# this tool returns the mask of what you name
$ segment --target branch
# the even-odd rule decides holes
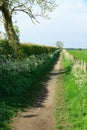
[[[45,17],[47,17],[47,13],[50,12],[52,12],[56,6],[55,2],[54,1],[56,0],[25,0],[25,2],[23,1],[22,3],[21,0],[18,1],[18,0],[13,4],[13,8],[12,5],[10,11],[11,17],[14,11],[15,12],[20,11],[26,13],[31,19],[34,24],[34,20],[35,21],[39,23],[37,20],[38,15],[40,18],[40,16]],[[11,5],[11,2],[12,4],[12,2],[13,1],[9,0]]]
[[[33,14],[30,8],[22,9],[16,9],[15,7],[15,11],[20,11],[26,13],[31,19],[34,24],[34,20],[38,23],[40,22],[36,19],[36,15]]]
[[[10,13],[12,17],[13,12],[15,12],[20,11],[25,13],[29,16],[33,23],[34,23],[35,20],[38,24],[39,23],[37,19],[36,18],[37,16],[36,15],[32,13],[32,6],[28,7],[27,8],[26,3],[22,3],[24,4],[20,4],[16,6],[15,6],[12,8]],[[40,16],[39,14],[38,16]]]
[[[17,11],[17,9],[21,7],[25,7],[24,4],[19,4],[21,5],[15,6],[16,7],[12,8],[11,13],[11,16],[13,12]]]

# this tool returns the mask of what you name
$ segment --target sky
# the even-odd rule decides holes
[[[57,0],[55,1],[59,4],[55,11],[53,12],[49,15],[51,19],[49,20],[47,20],[43,18],[39,19],[39,21],[40,23],[33,24],[27,15],[21,14],[16,16],[17,24],[19,28],[20,32],[20,41],[23,42],[34,43],[44,45],[55,46],[57,41],[61,41],[64,43],[64,47],[67,48],[87,48],[87,0]],[[1,28],[2,30],[4,29],[2,28]]]

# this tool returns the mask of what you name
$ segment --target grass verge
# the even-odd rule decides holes
[[[71,71],[69,73],[65,73],[64,76],[64,93],[66,104],[68,116],[68,119],[70,123],[70,130],[87,130],[87,81],[85,77],[87,76],[87,74],[83,74],[78,67],[79,66],[75,64],[77,63],[74,63],[72,69],[71,67]],[[65,67],[69,62],[68,60],[63,57],[63,63]]]
[[[55,119],[56,123],[55,124],[55,128],[53,129],[58,130],[68,130],[69,129],[68,116],[66,108],[66,104],[64,94],[65,93],[64,90],[64,73],[67,73],[68,70],[66,69],[67,67],[67,65],[65,69],[63,69],[63,64],[61,60],[60,63],[61,61],[60,66],[60,68],[57,82],[56,91],[56,102],[55,115]]]

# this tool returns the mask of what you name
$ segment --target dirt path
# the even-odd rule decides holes
[[[53,130],[55,120],[54,122],[54,116],[53,112],[54,114],[55,100],[55,92],[56,88],[55,90],[58,75],[58,71],[60,67],[60,64],[61,60],[59,59],[55,65],[53,69],[49,74],[48,79],[44,84],[43,82],[43,87],[36,99],[34,103],[32,108],[24,112],[20,113],[18,117],[15,120],[13,124],[13,130]]]

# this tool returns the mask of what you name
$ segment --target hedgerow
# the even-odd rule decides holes
[[[40,81],[41,77],[46,74],[46,72],[50,69],[52,65],[58,57],[58,56],[60,52],[56,48],[40,46],[32,45],[27,45],[21,44],[18,53],[15,53],[13,49],[10,45],[8,41],[0,41],[1,45],[0,43],[0,130],[10,130],[9,123],[9,122],[13,116],[18,110],[23,108],[26,107],[27,104],[29,107],[35,97],[36,93],[40,90],[41,86],[36,86]]]
[[[14,50],[10,44],[9,44],[8,40],[0,40],[0,58],[3,54],[7,59],[12,58],[16,58],[16,54]]]
[[[2,54],[6,56],[6,58],[12,58],[10,57],[18,59],[22,59],[31,55],[40,55],[46,53],[47,54],[51,52],[55,52],[54,51],[58,49],[55,47],[47,46],[43,46],[34,44],[26,43],[28,44],[24,43],[21,43],[19,47],[18,46],[18,51],[15,52],[15,51],[11,45],[12,44],[9,44],[8,40],[0,40],[0,54]]]
[[[27,44],[23,43],[25,44],[21,44],[20,49],[21,52],[24,56],[25,57],[35,54],[33,55],[40,55],[44,53],[46,53],[46,54],[54,51],[58,49],[57,48],[48,46],[47,48],[47,46],[43,46],[32,44]]]
[[[44,54],[38,55],[34,56],[36,55],[31,55],[31,56],[22,60],[18,60],[17,62],[17,60],[13,61],[11,59],[7,60],[6,60],[0,64],[0,76],[1,74],[0,81],[0,86],[1,84],[0,90],[0,94],[2,95],[6,94],[7,95],[20,94],[24,90],[26,86],[29,87],[30,87],[33,82],[41,75],[41,73],[50,61],[55,54],[56,53],[50,53],[48,54]],[[28,80],[27,82],[27,86],[26,84],[26,80]]]

